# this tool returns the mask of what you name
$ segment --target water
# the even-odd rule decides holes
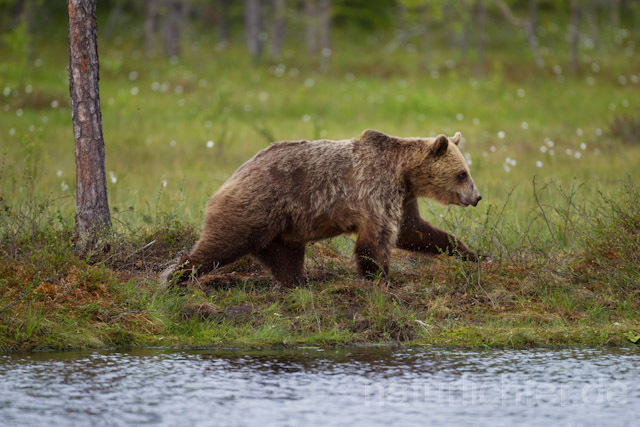
[[[491,350],[483,351],[405,349],[401,350],[356,348],[331,350],[207,350],[189,351],[151,350],[0,355],[0,425],[82,425],[99,426],[147,424],[158,425],[292,425],[456,425],[638,425],[640,402],[640,349]]]

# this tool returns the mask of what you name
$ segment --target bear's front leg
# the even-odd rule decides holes
[[[397,246],[402,249],[407,250],[431,254],[447,253],[452,254],[457,254],[474,262],[478,262],[479,256],[468,248],[454,236],[430,224],[422,219],[419,214],[418,203],[417,199],[413,199],[405,203],[403,217],[398,237]]]
[[[355,246],[355,254],[360,274],[367,278],[371,279],[376,277],[381,272],[387,277],[389,273],[389,265],[391,249],[391,242],[393,234],[391,230],[372,224],[368,224],[359,229],[358,236]]]

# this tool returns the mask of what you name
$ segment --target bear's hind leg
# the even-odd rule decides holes
[[[270,269],[275,280],[286,287],[293,287],[297,285],[301,285],[304,281],[304,263],[305,245],[301,243],[295,243],[285,242],[277,238],[265,247],[254,255]]]
[[[186,280],[194,271],[199,275],[205,273],[233,262],[250,252],[250,242],[243,243],[206,234],[203,234],[189,254],[183,256],[179,262],[172,276],[179,282]]]

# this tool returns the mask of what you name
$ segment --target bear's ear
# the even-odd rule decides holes
[[[391,140],[394,138],[377,130],[368,129],[363,131],[360,137],[360,141],[366,141],[378,146],[382,147]]]
[[[431,150],[434,156],[437,157],[441,156],[445,154],[448,148],[449,140],[445,135],[440,135],[436,137],[436,139],[431,147]]]
[[[461,139],[461,134],[460,132],[456,132],[454,136],[450,139],[455,145],[459,145],[459,143]]]

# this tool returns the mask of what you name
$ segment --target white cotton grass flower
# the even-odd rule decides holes
[[[464,115],[462,113],[458,113],[457,115],[456,113],[456,120],[458,121],[462,121],[464,119]]]
[[[596,128],[595,133],[596,136],[602,136],[603,132],[600,128]]]
[[[537,162],[536,160],[536,164],[535,162],[536,167],[541,168],[543,167],[543,162],[539,160]]]
[[[573,151],[571,149],[567,148],[565,151],[566,154],[570,156],[572,155]]]
[[[51,103],[51,107],[55,109],[58,108],[59,104],[59,102],[58,101],[54,99]]]
[[[306,123],[310,121],[311,120],[311,116],[307,114],[305,114],[304,116],[303,114],[302,121]]]
[[[269,94],[268,93],[263,91],[264,92],[260,92],[259,96],[259,100],[262,102],[266,102],[269,98]]]
[[[15,135],[16,131],[15,128],[10,128],[9,131],[9,135],[11,136]]]
[[[208,142],[207,140],[206,147],[209,148],[213,148],[214,146],[214,142],[213,140],[209,140]]]
[[[526,94],[525,90],[523,88],[519,88],[516,92],[518,97],[523,98]]]
[[[130,81],[133,81],[137,79],[138,77],[138,73],[135,71],[131,71],[128,76]]]
[[[496,147],[495,146],[491,146],[490,149],[491,152],[495,152],[496,151]]]
[[[176,142],[175,140],[171,140],[169,143],[170,148],[171,147],[175,147],[176,146]]]
[[[163,188],[166,188],[167,186],[167,180],[162,180],[162,182],[161,183]]]
[[[60,177],[62,176],[62,170],[58,170],[56,174],[59,178]]]
[[[540,146],[540,151],[543,153],[547,152],[547,147],[545,145],[541,145],[543,146]]]
[[[582,142],[580,145],[580,149],[584,151],[584,149],[585,151],[587,147],[586,143]]]
[[[580,151],[576,151],[574,154],[574,156],[576,159],[580,159],[581,157],[581,153]]]
[[[113,171],[109,171],[109,176],[110,180],[114,185],[117,181],[117,179]]]
[[[504,139],[505,135],[505,132],[503,131],[499,131],[497,134],[498,138],[500,139]]]
[[[69,185],[66,182],[62,181],[61,183],[61,187],[62,191],[65,191],[69,189]]]
[[[528,123],[526,121],[522,121],[524,122],[521,122],[521,127],[523,130],[527,130],[529,127]]]
[[[476,126],[480,124],[480,122],[478,118],[473,118],[472,122],[474,126],[475,124]]]
[[[138,87],[135,87],[135,86],[131,88],[130,92],[132,96],[136,96],[139,92],[139,91]]]
[[[583,130],[581,128],[577,128],[576,131],[576,135],[578,136],[582,136],[583,134]]]
[[[550,140],[549,138],[545,138],[545,141],[546,145],[550,148],[554,147],[554,141]]]

